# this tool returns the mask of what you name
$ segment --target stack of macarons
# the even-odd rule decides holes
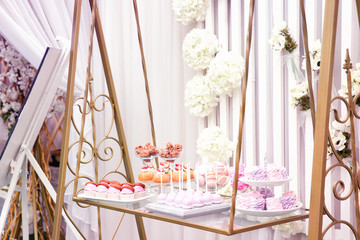
[[[221,188],[225,186],[229,180],[229,174],[227,166],[220,162],[215,162],[212,166],[208,167],[208,166],[199,167],[197,170],[197,174],[199,175],[195,178],[197,178],[199,182],[199,186],[204,188],[206,187],[211,191],[216,189],[217,188]]]

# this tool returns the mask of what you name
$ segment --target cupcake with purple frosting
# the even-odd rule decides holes
[[[265,199],[261,197],[255,197],[257,198],[252,198],[251,197],[250,204],[249,208],[254,210],[258,210],[260,211],[265,210]]]
[[[267,176],[266,170],[262,167],[255,167],[251,172],[251,178],[252,176],[251,180],[260,181],[264,181],[268,179]]]
[[[280,202],[282,205],[283,209],[291,209],[295,207],[295,201],[294,197],[290,196],[284,196],[280,197]]]
[[[274,195],[271,189],[267,188],[260,188],[259,191],[260,193],[265,199],[268,198],[274,197]]]

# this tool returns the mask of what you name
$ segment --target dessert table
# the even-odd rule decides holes
[[[189,209],[192,211],[200,212],[193,217],[184,217],[174,215],[171,211],[171,207],[174,212],[182,209],[172,206],[166,206],[170,211],[165,212],[157,211],[154,207],[159,206],[156,202],[157,194],[152,194],[142,198],[133,200],[126,201],[106,199],[102,199],[97,197],[88,197],[83,194],[79,194],[74,200],[79,203],[91,205],[122,212],[151,219],[159,220],[164,222],[187,226],[207,231],[224,235],[229,235],[229,226],[230,212],[227,210],[222,212],[218,212],[207,214],[201,214],[201,210],[196,210],[200,208]],[[234,221],[234,234],[245,232],[258,229],[270,227],[279,224],[308,218],[308,214],[305,209],[299,208],[301,209],[289,215],[281,215],[269,217],[258,217],[262,214],[255,214],[258,216],[251,216],[247,214],[242,214],[240,211],[236,210]],[[221,205],[228,205],[230,210],[231,201],[231,197],[223,197],[223,202]],[[216,207],[216,203],[212,205]]]

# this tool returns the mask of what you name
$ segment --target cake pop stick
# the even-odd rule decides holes
[[[163,186],[162,175],[162,171],[160,177],[161,184],[160,193],[163,193]],[[160,169],[161,171],[161,166]]]
[[[180,192],[181,189],[181,164],[179,164],[178,169],[178,186]]]
[[[171,186],[170,185],[171,189],[171,193],[173,193],[173,181],[172,177],[173,177],[174,164],[173,162],[172,164],[173,166],[172,166],[170,174],[171,174],[170,179],[170,184]]]
[[[205,177],[205,191],[208,192],[208,182],[207,179],[208,181],[207,176],[208,166],[206,166]]]
[[[216,163],[214,164],[215,166],[215,181],[216,179],[215,186],[215,192],[217,192],[217,181],[218,177],[217,179],[218,167]]]
[[[190,177],[191,179],[190,172],[190,162],[188,162],[187,167],[187,190],[191,189],[191,184]]]
[[[196,190],[199,191],[199,173],[197,169],[196,174]]]

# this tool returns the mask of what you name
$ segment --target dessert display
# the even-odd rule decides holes
[[[245,172],[244,176],[239,179],[241,181],[252,186],[259,186],[257,187],[266,186],[278,186],[283,184],[291,180],[291,179],[288,175],[287,171],[283,166],[279,166],[272,164],[268,164],[270,165],[265,165],[265,167],[261,166],[256,166],[245,170]]]
[[[204,206],[208,206],[214,204],[218,204],[222,203],[222,197],[218,194],[212,194],[209,192],[195,191],[191,189],[190,189],[186,191],[180,190],[176,193],[175,192],[171,192],[167,195],[163,193],[159,194],[157,198],[157,202],[161,204],[164,204],[172,206],[179,208],[189,209],[194,208],[200,208]]]
[[[178,182],[180,181],[184,182],[187,181],[188,177],[188,170],[190,174],[190,179],[194,179],[194,171],[191,169],[186,166],[188,165],[182,164],[175,164],[175,168],[172,174],[172,178],[174,182]]]
[[[285,183],[291,179],[283,166],[278,166],[271,164],[264,167],[258,166],[252,168],[245,171],[245,176],[241,178],[241,181],[258,186],[257,191],[242,194],[237,197],[237,209],[246,214],[260,216],[272,216],[283,215],[295,211],[301,207],[303,203],[297,202],[296,192],[292,191],[284,193],[279,197],[276,197],[271,189],[265,186],[277,186]]]
[[[229,168],[224,163],[220,162],[216,161],[218,162],[215,162],[210,165],[203,165],[199,166],[196,170],[196,180],[200,187],[204,189],[208,189],[210,191],[216,191],[226,185],[230,179],[229,172]]]
[[[286,169],[282,166],[272,165],[268,165],[265,167],[257,166],[252,168],[248,170],[246,170],[245,177],[246,178],[250,180],[261,181],[265,181],[270,180],[268,181],[276,180],[280,180],[287,179],[288,175]]]
[[[182,150],[182,145],[180,144],[173,144],[170,142],[168,142],[165,148],[161,149],[160,150],[160,157],[163,158],[169,159],[173,159],[174,162],[175,160],[175,159],[179,157]]]
[[[169,171],[164,169],[164,168],[160,166],[157,170],[157,171],[153,179],[153,182],[156,183],[166,183],[170,182],[170,176]]]
[[[142,168],[142,169],[138,175],[139,182],[140,181],[145,182],[152,181],[154,177],[155,173],[155,170],[152,164],[150,163],[143,167]]]
[[[95,195],[96,197],[107,198],[107,196],[109,185],[105,183],[101,182],[98,184],[97,185],[95,189]]]
[[[116,199],[120,200],[121,199],[120,195],[121,191],[121,185],[114,183],[110,183],[107,195],[108,197],[108,198],[112,199]]]
[[[85,184],[84,191],[86,196],[94,196],[96,195],[95,190],[97,186],[97,184],[93,182],[88,182]]]
[[[285,193],[279,198],[274,197],[271,190],[267,191],[262,194],[258,191],[243,194],[237,198],[237,204],[238,208],[245,209],[249,209],[261,211],[282,210],[292,209],[298,206],[296,199],[296,194],[292,191]]]
[[[121,183],[117,181],[102,180],[98,183],[90,182],[85,183],[84,192],[85,196],[89,197],[106,198],[104,199],[120,200],[125,201],[142,198],[146,196],[145,188],[146,188],[144,184],[139,182],[137,183],[132,183],[124,182],[126,183]]]
[[[144,146],[138,145],[140,146],[135,147],[135,151],[137,155],[141,158],[149,158],[154,157],[158,155],[159,151],[157,148],[150,143],[146,143]]]
[[[170,184],[171,192],[173,192],[173,170],[175,169],[174,162],[179,158],[183,148],[181,144],[173,144],[170,142],[169,141],[166,145],[166,147],[162,149],[160,149],[160,157],[164,159],[171,167],[170,176]]]

